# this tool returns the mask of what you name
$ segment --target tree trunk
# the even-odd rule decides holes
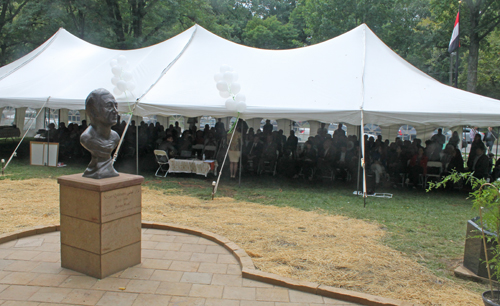
[[[475,10],[474,11],[471,6],[469,22],[470,20],[470,32],[469,36],[470,40],[469,52],[468,61],[467,84],[467,91],[472,92],[476,92],[477,84],[477,71],[478,67],[479,47],[479,35],[477,31],[478,24],[479,18],[479,12]]]
[[[106,3],[108,7],[108,13],[110,17],[111,21],[111,25],[114,32],[117,38],[117,41],[120,48],[125,48],[125,34],[123,26],[123,21],[120,10],[117,0],[106,0]]]
[[[132,0],[128,2],[131,4],[132,22],[132,26],[133,34],[134,38],[142,38],[143,34],[143,19],[145,15],[144,8],[145,10],[145,5],[146,5],[144,0]]]

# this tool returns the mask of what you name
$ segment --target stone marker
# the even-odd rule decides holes
[[[144,177],[122,173],[114,177],[99,179],[86,178],[78,174],[59,177],[60,190],[61,267],[70,269],[101,279],[141,262],[141,185]]]

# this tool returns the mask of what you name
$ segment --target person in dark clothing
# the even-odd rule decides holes
[[[419,148],[417,154],[414,155],[410,161],[409,168],[409,179],[413,184],[414,187],[418,186],[419,181],[419,177],[420,175],[424,175],[425,176],[427,172],[427,165],[428,157],[426,156],[423,148]]]
[[[317,151],[313,147],[311,141],[306,141],[305,147],[299,156],[297,164],[298,169],[297,173],[299,173],[301,168],[304,176],[309,178],[309,180],[313,180],[313,170],[316,165],[317,159]],[[294,178],[298,178],[298,175],[295,175]]]
[[[446,175],[450,173],[454,170],[460,173],[464,171],[464,163],[462,155],[459,149],[451,145],[447,145],[445,151],[450,154],[448,155],[450,156],[449,161],[444,171],[445,176]]]
[[[288,138],[285,143],[284,148],[285,151],[288,150],[292,153],[292,158],[294,159],[296,158],[298,142],[298,137],[295,136],[295,132],[292,130],[290,131],[290,135]]]
[[[263,132],[265,135],[269,135],[271,134],[273,130],[273,126],[270,122],[270,120],[266,120],[266,122],[264,126],[263,127]]]
[[[173,140],[173,136],[169,134],[165,138],[159,146],[158,149],[166,152],[169,158],[174,158],[177,154],[177,150],[174,145]]]
[[[487,179],[489,176],[489,168],[488,170],[489,165],[490,165],[488,156],[485,153],[486,148],[483,146],[479,146],[476,148],[476,152],[475,157],[472,163],[472,167],[468,169],[469,171],[473,172],[473,176],[478,179]]]
[[[467,163],[467,167],[470,169],[474,168],[473,167],[473,163],[475,159],[478,146],[479,147],[484,148],[485,146],[481,139],[481,135],[478,133],[474,135],[473,143],[472,141],[469,157]]]
[[[252,172],[256,172],[257,169],[256,169],[262,154],[263,149],[263,145],[261,141],[259,136],[254,135],[253,138],[252,142],[248,143],[245,147],[243,152],[244,160],[243,158],[244,164],[248,166],[248,170]]]

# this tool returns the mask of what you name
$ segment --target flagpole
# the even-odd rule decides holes
[[[457,36],[458,42],[458,46],[456,50],[456,57],[455,74],[455,87],[458,88],[458,78],[459,62],[459,58],[460,40],[460,31],[458,31],[458,38]],[[458,24],[460,28],[460,15],[461,1],[459,1],[458,18]]]

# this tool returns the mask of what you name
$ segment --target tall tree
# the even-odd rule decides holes
[[[106,0],[101,2],[99,11],[101,19],[98,21],[103,27],[112,29],[114,41],[114,47],[123,48],[134,48],[146,46],[169,38],[197,23],[209,28],[213,25],[215,19],[208,0],[192,0],[188,1],[176,0],[165,1],[153,0]]]
[[[461,20],[460,24],[461,40],[462,46],[468,48],[467,65],[467,81],[466,87],[468,91],[476,92],[477,88],[477,78],[479,57],[482,44],[485,40],[500,24],[500,1],[496,0],[464,0],[461,9]],[[454,18],[458,10],[458,2],[446,0],[431,0],[431,6],[436,22],[441,26],[435,30],[448,33],[448,41],[453,27]],[[440,43],[443,47],[447,47],[447,44]]]
[[[243,31],[247,24],[247,22],[253,18],[252,12],[239,1],[231,0],[209,0],[216,20],[212,28],[215,33],[225,38],[233,41],[237,43],[242,43],[243,39]]]
[[[297,47],[298,32],[294,29],[292,24],[284,24],[279,21],[276,16],[271,16],[265,19],[258,16],[256,16],[248,22],[243,34],[244,42],[247,45],[254,47],[269,49],[287,49]]]
[[[6,64],[17,57],[18,53],[24,53],[21,50],[25,49],[26,44],[29,44],[33,36],[31,34],[35,29],[40,26],[40,18],[44,15],[40,13],[41,8],[35,0],[25,0],[21,1],[7,0],[0,0],[0,65]]]
[[[288,23],[290,15],[296,6],[299,1],[297,0],[238,0],[242,5],[252,12],[252,15],[260,17],[264,19],[271,16],[275,16],[278,20],[284,24]]]
[[[483,51],[479,54],[478,72],[477,74],[478,78],[477,93],[498,99],[500,99],[500,28],[491,33],[488,37]]]

